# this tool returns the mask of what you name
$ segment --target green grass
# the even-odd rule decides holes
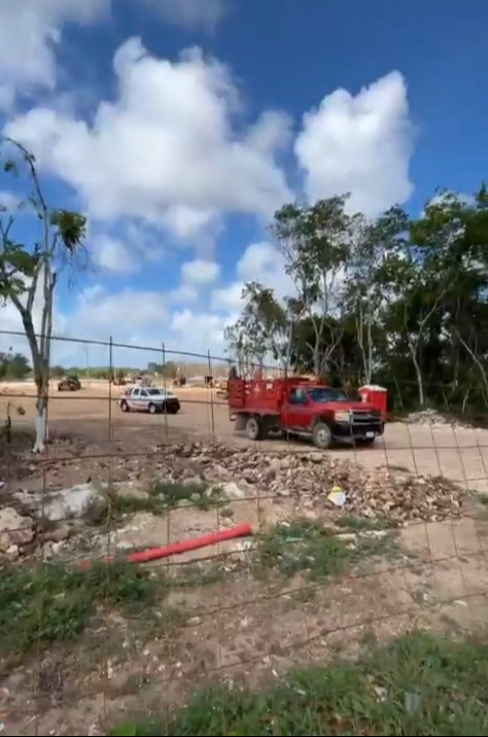
[[[393,534],[378,538],[358,538],[354,543],[342,540],[336,534],[318,525],[305,520],[298,520],[288,524],[280,523],[259,539],[254,558],[254,571],[260,575],[270,569],[276,570],[287,578],[297,573],[302,573],[312,580],[320,580],[333,576],[338,576],[353,565],[362,561],[365,556],[398,554]]]
[[[83,632],[102,605],[121,610],[130,616],[143,610],[147,612],[166,594],[168,585],[166,579],[145,569],[123,562],[116,562],[108,566],[97,562],[86,570],[62,565],[26,566],[13,565],[0,571],[0,655],[27,653],[36,643],[45,644],[73,640]]]
[[[402,637],[387,648],[374,650],[358,663],[337,663],[329,666],[296,670],[270,689],[253,692],[221,686],[197,694],[187,706],[172,714],[151,715],[117,726],[110,734],[137,737],[153,735],[193,735],[285,736],[320,735],[418,735],[471,736],[488,734],[488,646],[468,641],[458,643],[433,635],[418,633]]]
[[[366,531],[380,531],[392,529],[398,527],[397,523],[391,520],[384,518],[376,518],[372,519],[355,516],[351,516],[347,515],[338,519],[336,523],[339,527],[345,528],[349,530],[357,532]]]
[[[160,500],[164,504],[166,508],[174,508],[183,505],[188,505],[192,504],[201,509],[208,509],[212,504],[211,494],[209,494],[209,486],[204,482],[198,482],[186,483],[158,480],[153,482],[149,488],[149,496]]]

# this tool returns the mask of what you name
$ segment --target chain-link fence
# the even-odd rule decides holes
[[[224,389],[210,384],[228,376],[229,361],[156,349],[78,341],[68,354],[74,368],[88,352],[78,391],[59,391],[53,378],[48,408],[49,441],[42,456],[31,455],[36,389],[28,381],[0,383],[1,440],[0,587],[1,724],[5,735],[122,734],[126,735],[475,734],[486,734],[486,658],[482,643],[468,644],[464,635],[479,635],[487,624],[488,553],[488,431],[438,413],[418,413],[387,422],[384,435],[372,445],[350,444],[319,452],[304,438],[268,437],[257,443],[234,431]],[[124,368],[152,364],[157,384],[174,394],[180,404],[151,415],[147,404],[122,408]]]

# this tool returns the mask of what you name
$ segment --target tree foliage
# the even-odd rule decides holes
[[[337,196],[309,205],[287,205],[277,212],[271,229],[286,261],[286,268],[296,292],[279,301],[265,285],[247,284],[243,294],[245,306],[238,322],[227,329],[229,348],[234,357],[244,347],[248,361],[263,363],[278,355],[272,347],[277,334],[282,337],[280,352],[288,357],[288,369],[315,373],[330,382],[354,385],[375,382],[385,385],[401,407],[433,405],[455,407],[466,412],[488,411],[488,194],[483,184],[472,198],[461,197],[449,191],[439,191],[416,220],[397,206],[370,221],[360,213],[349,214],[347,197]]]
[[[147,367],[147,372],[152,375],[157,375],[169,379],[173,380],[178,377],[180,372],[177,364],[173,361],[168,361],[164,363],[150,362]]]
[[[28,359],[22,354],[17,352],[13,353],[10,351],[5,353],[0,352],[0,380],[10,380],[23,379],[30,373],[31,369]]]

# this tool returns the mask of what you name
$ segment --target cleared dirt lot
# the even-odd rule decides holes
[[[73,394],[53,392],[49,407],[50,427],[54,433],[82,435],[100,444],[100,453],[108,442],[127,442],[131,438],[139,451],[143,453],[145,441],[148,446],[158,441],[170,441],[184,436],[205,439],[215,438],[247,445],[252,444],[247,439],[235,434],[226,403],[219,399],[215,390],[191,388],[176,390],[183,408],[177,416],[150,416],[146,414],[122,414],[116,402],[122,391],[119,387],[112,387],[111,391],[106,383],[98,382],[85,383],[84,389]],[[385,465],[403,467],[415,474],[443,475],[452,480],[463,484],[470,490],[488,491],[488,430],[445,425],[388,423],[384,436],[370,449],[341,448],[331,452],[333,457],[349,458],[370,469]],[[29,426],[35,413],[34,386],[26,384],[2,384],[0,388],[0,417],[4,417],[7,402],[11,402],[13,422],[17,426]],[[258,445],[262,450],[293,452],[303,450],[304,444],[270,440]],[[26,414],[19,415],[15,409],[20,406]]]
[[[423,475],[442,475],[470,490],[487,490],[488,434],[485,430],[392,423],[375,447],[358,451],[344,447],[329,454],[311,453],[309,444],[272,441],[254,444],[235,434],[226,405],[210,389],[177,390],[183,409],[177,416],[124,415],[116,405],[121,389],[94,382],[76,394],[53,394],[49,410],[53,441],[42,458],[34,458],[24,447],[20,475],[10,466],[0,468],[7,482],[0,495],[0,508],[50,490],[91,483],[113,485],[121,508],[104,529],[90,519],[68,532],[65,518],[30,549],[20,550],[0,589],[0,614],[5,611],[0,642],[0,694],[5,696],[1,717],[10,734],[108,734],[112,725],[134,715],[177,705],[199,686],[218,681],[252,686],[276,682],[293,666],[330,662],[337,657],[353,658],[373,644],[381,644],[418,627],[440,632],[477,632],[487,625],[488,567],[488,513],[481,496],[463,494],[458,515],[453,501],[461,497],[449,484],[442,505],[427,507],[427,517],[415,519],[416,503],[408,505],[413,486],[421,503],[435,495]],[[254,534],[144,566],[123,569],[118,586],[116,577],[82,578],[72,567],[80,560],[164,545],[241,524],[250,523]],[[177,479],[204,478],[209,490],[217,480],[243,493],[213,502],[206,497],[163,506],[150,481],[177,471]],[[9,403],[14,428],[32,428],[35,403],[32,385],[0,386],[0,419]],[[338,482],[346,490],[349,507],[342,511],[328,501],[329,489]],[[400,497],[409,522],[390,527]],[[364,519],[352,504],[361,497],[363,511],[377,501],[373,516]],[[56,569],[48,584],[46,562],[68,567]],[[385,464],[399,480],[391,484]],[[36,625],[42,608],[42,635]],[[200,734],[243,733],[212,730]],[[225,441],[225,445],[210,446],[213,439]],[[44,579],[35,573],[40,562]],[[86,609],[86,601],[93,601],[93,611]],[[22,611],[13,607],[22,600]]]

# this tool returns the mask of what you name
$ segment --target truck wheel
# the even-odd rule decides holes
[[[127,412],[129,411],[129,407],[126,401],[123,400],[120,405],[121,409],[123,412]]]
[[[249,439],[253,441],[261,440],[262,435],[262,429],[260,421],[257,417],[249,417],[246,424],[246,434]]]
[[[157,410],[157,406],[155,404],[151,403],[148,408],[149,413],[153,415],[156,414]]]
[[[317,423],[314,427],[312,433],[312,441],[316,448],[323,450],[328,449],[331,445],[333,440],[331,431],[328,425],[324,423]]]

